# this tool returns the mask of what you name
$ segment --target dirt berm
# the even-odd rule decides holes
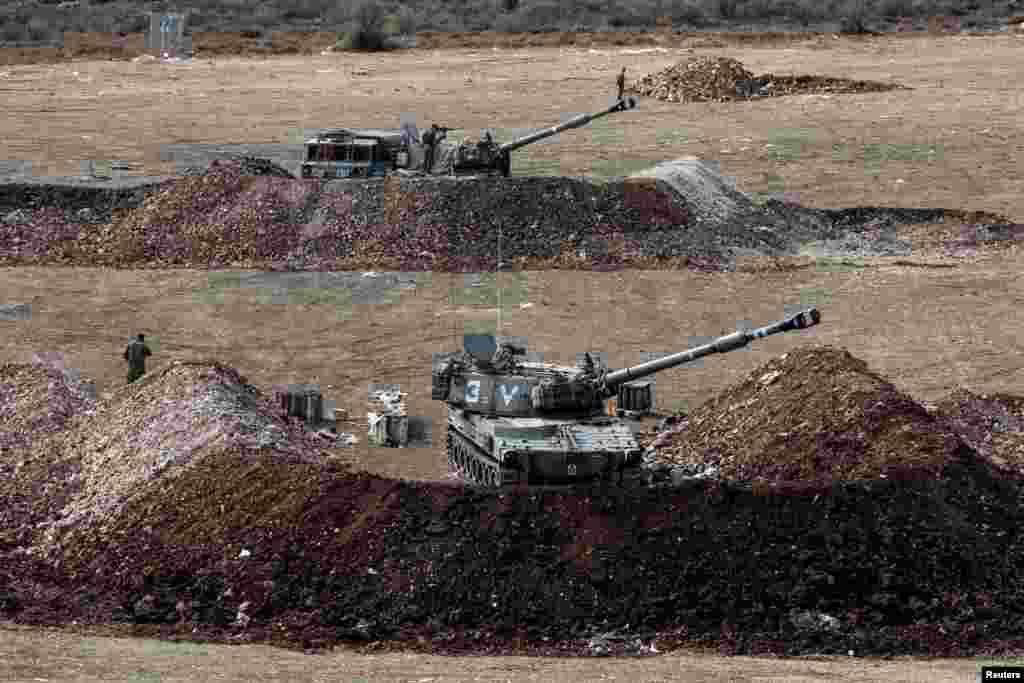
[[[25,183],[0,187],[0,206],[11,209],[0,224],[0,265],[53,264],[123,268],[255,268],[275,270],[378,270],[479,272],[495,269],[500,239],[503,261],[515,268],[559,268],[687,267],[704,270],[734,269],[737,256],[779,257],[799,254],[802,244],[834,241],[851,233],[863,232],[867,221],[883,219],[895,223],[968,220],[944,209],[860,209],[820,211],[771,202],[760,208],[723,179],[711,165],[691,159],[659,165],[649,172],[652,177],[636,177],[605,183],[554,177],[455,179],[439,177],[326,182],[250,175],[238,160],[214,164],[207,173],[129,189],[112,180],[109,189],[79,185],[60,188]],[[859,241],[859,255],[909,253],[909,245],[896,245],[887,232],[877,239]]]
[[[21,507],[25,515],[4,518],[0,581],[1,616],[23,623],[135,623],[135,632],[194,638],[263,640],[310,649],[344,641],[387,642],[441,652],[642,653],[688,644],[713,645],[728,653],[972,654],[1024,648],[1024,603],[1017,559],[1023,550],[1021,487],[952,435],[940,470],[920,466],[909,446],[885,451],[896,466],[887,479],[811,482],[800,480],[753,486],[727,481],[692,482],[681,487],[488,494],[453,484],[387,480],[323,460],[299,432],[273,414],[272,403],[235,371],[213,363],[174,364],[59,426],[28,452],[15,446],[0,453],[9,466],[0,498],[5,508],[13,492],[50,501]],[[863,373],[841,373],[817,390],[857,398]],[[743,410],[726,416],[738,441],[748,438]],[[778,376],[779,386],[799,385],[800,378]],[[59,372],[34,381],[60,382]],[[15,409],[0,405],[5,421]]]

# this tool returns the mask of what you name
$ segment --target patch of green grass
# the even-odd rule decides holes
[[[821,288],[803,289],[800,294],[800,302],[802,306],[818,306],[830,304],[833,296],[827,289]]]
[[[488,320],[469,320],[464,322],[463,327],[463,334],[468,335],[497,335],[497,322]]]
[[[688,134],[685,130],[677,129],[657,130],[655,138],[658,145],[672,145],[685,144],[689,142]]]
[[[193,293],[193,301],[198,305],[218,305],[224,303],[223,291],[231,289],[238,289],[242,286],[240,274],[226,271],[215,271],[208,273],[208,286]]]
[[[523,154],[517,156],[513,154],[511,169],[511,175],[519,177],[548,176],[562,176],[561,163],[557,160],[531,159],[527,155]]]
[[[588,126],[591,137],[592,144],[613,145],[625,143],[625,133],[621,126],[614,124],[606,119],[600,119]]]
[[[808,129],[778,130],[770,136],[769,158],[776,161],[793,161],[797,159],[802,151],[804,146],[814,140],[814,131]]]
[[[626,177],[649,168],[653,165],[650,161],[641,160],[619,159],[604,160],[596,161],[591,165],[591,172],[593,176],[608,179],[620,177]]]
[[[482,273],[480,277],[480,284],[476,286],[452,287],[449,294],[449,303],[453,306],[474,306],[493,307],[498,305],[498,290],[496,284],[496,277],[494,273]],[[527,273],[503,273],[501,293],[503,307],[507,305],[518,305],[527,301],[528,293]]]
[[[687,415],[690,411],[689,405],[687,401],[683,400],[677,400],[672,403],[671,410],[671,415]]]

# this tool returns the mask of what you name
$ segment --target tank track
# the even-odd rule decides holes
[[[449,470],[462,480],[473,485],[491,488],[498,488],[507,482],[508,477],[503,477],[502,469],[479,448],[471,441],[449,426],[447,433],[447,450]]]
[[[516,471],[502,468],[474,443],[449,425],[447,432],[447,451],[449,470],[465,482],[472,485],[495,490],[514,487],[527,486],[527,482],[521,482]],[[529,491],[563,491],[570,489],[607,486],[611,482],[603,481],[598,482],[589,481],[572,484],[536,484],[528,485]],[[616,481],[610,485],[624,487],[645,486],[647,482],[647,475],[641,467],[627,469],[623,474],[621,482]]]

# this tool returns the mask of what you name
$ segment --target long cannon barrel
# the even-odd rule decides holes
[[[499,150],[504,153],[510,152],[539,140],[553,136],[565,130],[584,126],[592,121],[610,114],[635,108],[637,104],[635,97],[627,97],[617,101],[614,105],[604,110],[591,114],[583,114],[575,117],[566,122],[522,137],[500,146]]]
[[[745,347],[754,339],[794,330],[805,329],[820,323],[820,313],[815,307],[800,312],[788,318],[754,330],[736,332],[719,338],[708,344],[638,365],[608,373],[604,378],[605,385],[609,390],[622,383],[648,376],[662,370],[680,365],[716,353],[725,353]]]

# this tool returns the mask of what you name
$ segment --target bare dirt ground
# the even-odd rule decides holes
[[[287,56],[258,61],[235,58],[195,59],[188,67],[114,61],[8,66],[1,73],[9,113],[0,130],[0,159],[28,159],[37,175],[78,174],[80,159],[119,159],[139,165],[139,172],[174,173],[174,161],[161,161],[162,143],[286,142],[300,130],[339,125],[396,126],[401,113],[415,114],[421,125],[437,122],[476,133],[482,127],[514,129],[555,124],[565,115],[602,108],[613,94],[615,74],[622,65],[633,80],[691,55],[708,54],[738,58],[752,73],[807,74],[897,82],[915,89],[849,96],[795,96],[758,101],[683,105],[644,99],[639,110],[518,153],[515,165],[571,175],[598,173],[689,155],[715,161],[747,191],[767,191],[773,177],[808,206],[827,207],[862,205],[946,206],[1015,215],[1019,210],[1020,93],[1012,76],[1022,40],[1009,34],[858,38],[824,37],[760,46],[731,44],[707,38],[684,40],[679,47],[633,47],[417,50],[390,53]],[[911,145],[940,145],[942,154],[916,159]]]
[[[982,665],[1020,665],[1014,658],[983,659],[893,658],[880,661],[821,656],[784,659],[765,657],[730,657],[698,652],[675,652],[664,656],[639,659],[594,659],[515,657],[480,657],[454,658],[408,653],[358,654],[342,650],[323,655],[310,655],[259,645],[234,646],[199,643],[179,643],[50,629],[0,625],[0,674],[10,681],[90,681],[123,680],[172,682],[183,681],[332,681],[350,683],[379,683],[395,681],[429,683],[562,681],[634,681],[646,683],[713,681],[753,682],[766,680],[799,683],[825,679],[853,683],[888,681],[912,683],[929,680],[969,683],[976,680]]]
[[[757,102],[684,105],[645,101],[639,114],[610,123],[605,135],[579,131],[530,151],[529,159],[565,174],[592,173],[596,164],[626,158],[648,163],[690,154],[717,161],[747,191],[765,190],[771,173],[810,207],[889,205],[987,210],[1020,219],[1020,93],[1012,77],[1021,42],[1010,36],[946,36],[863,40],[820,38],[783,46],[694,48],[694,52],[736,57],[753,72],[801,73],[897,81],[915,90],[853,96],[780,98]],[[11,116],[4,117],[0,158],[32,160],[37,174],[77,173],[79,159],[124,159],[150,174],[174,172],[174,163],[160,161],[161,143],[286,141],[291,130],[330,125],[394,125],[400,112],[464,128],[538,126],[605,104],[620,64],[635,78],[680,60],[686,51],[636,52],[623,48],[497,50],[489,48],[362,55],[200,60],[184,67],[108,62],[8,66],[0,73]],[[603,349],[613,367],[637,361],[640,351],[670,351],[688,344],[690,336],[730,332],[738,321],[765,322],[780,317],[784,304],[820,304],[825,322],[799,341],[843,346],[918,399],[936,400],[960,385],[976,391],[1015,391],[1021,379],[1019,252],[1011,252],[950,268],[887,266],[832,272],[818,267],[772,274],[529,272],[527,298],[507,307],[502,323],[551,359],[571,361],[576,350]],[[218,302],[201,296],[210,289],[207,273],[14,267],[0,271],[4,300],[32,302],[31,320],[4,324],[0,358],[27,363],[36,350],[58,351],[107,395],[124,385],[122,351],[128,336],[143,328],[155,339],[154,367],[176,358],[213,357],[241,370],[257,385],[318,381],[328,397],[358,413],[369,381],[399,383],[410,393],[410,412],[440,418],[442,406],[426,399],[431,353],[457,349],[460,325],[473,316],[494,318],[493,308],[452,306],[447,298],[462,276],[433,273],[429,284],[402,292],[396,303],[335,306],[263,304],[251,290],[226,291]],[[449,659],[417,654],[357,655],[340,651],[320,659],[252,645],[239,649],[200,645],[172,656],[151,641],[91,639],[71,631],[3,630],[3,675],[14,680],[202,679],[393,680],[806,680],[828,676],[846,680],[974,680],[981,663],[969,660],[777,660],[676,654],[648,660]],[[660,404],[699,403],[795,343],[786,337],[765,340],[749,350],[662,374],[657,385]],[[359,464],[383,475],[440,479],[445,465],[442,449],[372,450],[356,448]],[[942,145],[942,157],[929,161],[871,157],[866,145]]]

